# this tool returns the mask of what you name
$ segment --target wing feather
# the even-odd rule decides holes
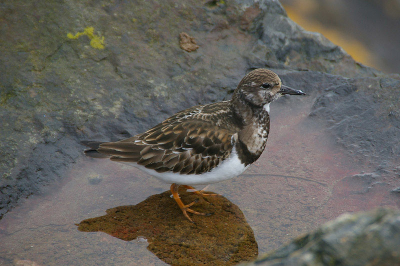
[[[102,143],[96,151],[111,156],[111,160],[123,162],[134,162],[161,173],[164,172],[171,172],[185,174],[200,174],[211,170],[217,166],[230,155],[232,148],[232,137],[238,130],[235,124],[227,118],[229,110],[228,102],[194,107],[180,112],[142,134],[117,142]]]
[[[233,133],[228,130],[220,128],[207,121],[197,121],[193,123],[188,121],[178,125],[174,124],[165,125],[161,124],[153,128],[141,135],[131,138],[130,141],[125,140],[117,142],[104,143],[100,145],[99,152],[111,156],[111,160],[123,162],[134,162],[161,173],[167,171],[183,174],[200,174],[211,170],[230,155],[232,147],[231,138]]]

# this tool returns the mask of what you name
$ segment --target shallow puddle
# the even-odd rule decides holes
[[[165,261],[171,263],[170,256],[176,265],[187,265],[195,255],[202,255],[204,261],[213,260],[217,257],[229,264],[238,260],[237,255],[243,247],[248,248],[245,252],[255,254],[254,245],[262,253],[272,250],[300,235],[316,228],[321,224],[345,212],[366,210],[379,206],[396,206],[400,200],[390,192],[389,180],[382,181],[370,174],[367,166],[359,165],[337,147],[326,129],[319,125],[308,116],[312,102],[311,98],[295,105],[293,101],[274,104],[271,111],[272,127],[266,150],[260,159],[239,177],[206,188],[227,198],[214,201],[214,198],[193,207],[203,210],[212,209],[216,212],[211,217],[191,216],[197,225],[191,224],[184,218],[173,199],[167,193],[161,194],[169,189],[169,185],[163,183],[134,168],[106,160],[94,160],[83,156],[78,164],[72,165],[62,184],[54,185],[52,192],[45,195],[32,196],[9,213],[0,221],[0,265],[166,265]],[[147,217],[159,216],[144,236],[143,226],[129,222],[129,215],[117,216],[133,209],[146,210]],[[207,242],[227,248],[213,252],[198,254],[196,246]],[[107,209],[111,219],[106,222],[116,228],[108,232],[103,228]],[[193,199],[194,195],[185,195],[181,197],[187,204]],[[87,223],[95,227],[78,230],[78,225]],[[187,236],[191,234],[200,234],[198,241]],[[238,231],[233,231],[233,219],[237,228],[245,228]],[[227,237],[228,232],[235,232],[232,239]],[[200,235],[206,235],[206,240],[200,240]],[[129,237],[132,232],[136,233],[134,239]],[[212,231],[209,227],[217,227],[217,231]],[[100,220],[102,225],[95,225]]]

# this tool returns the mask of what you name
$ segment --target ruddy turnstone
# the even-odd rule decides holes
[[[232,100],[205,105],[197,106],[181,111],[145,132],[130,138],[115,142],[85,142],[91,149],[86,150],[85,154],[92,157],[109,157],[113,161],[129,163],[167,183],[172,184],[170,188],[173,196],[186,218],[193,222],[186,212],[202,215],[206,215],[189,209],[195,202],[185,205],[181,200],[178,194],[179,184],[191,189],[191,185],[208,184],[223,181],[239,175],[260,157],[266,145],[270,126],[269,110],[271,102],[286,94],[295,95],[302,95],[306,93],[282,85],[281,81],[277,74],[267,69],[256,69],[247,74],[240,82],[233,94]],[[196,190],[196,193],[203,196],[208,195]]]

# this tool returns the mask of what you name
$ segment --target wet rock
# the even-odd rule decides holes
[[[253,232],[239,208],[224,197],[220,196],[209,196],[192,206],[193,210],[205,213],[213,213],[213,215],[205,216],[193,215],[194,224],[188,221],[183,215],[170,193],[168,191],[155,195],[134,206],[121,206],[107,210],[107,215],[82,221],[78,226],[79,230],[85,232],[104,232],[125,241],[135,240],[149,243],[147,248],[163,261],[171,265],[234,265],[243,261],[249,261],[257,257],[258,249]],[[198,196],[188,192],[180,191],[180,196],[186,204],[198,199]]]
[[[365,164],[365,173],[350,175],[336,184],[332,191],[356,191],[358,201],[366,202],[365,210],[376,204],[375,198],[395,197],[398,203],[398,193],[390,193],[398,184],[400,109],[399,75],[387,75],[357,63],[339,47],[317,33],[306,32],[288,18],[278,1],[196,1],[149,1],[133,2],[119,1],[105,2],[5,0],[1,3],[0,14],[0,125],[0,217],[20,200],[32,194],[45,191],[48,185],[63,179],[66,169],[83,157],[81,140],[114,141],[140,133],[178,111],[191,106],[228,99],[242,77],[252,69],[262,67],[271,68],[278,73],[286,85],[304,90],[314,101],[308,122],[326,124],[326,132],[344,151]],[[225,200],[210,203],[202,202],[195,206],[200,211],[213,211],[215,215],[208,217],[193,217],[197,226],[185,220],[176,204],[167,193],[154,196],[136,206],[117,207],[108,211],[108,215],[83,221],[80,226],[81,231],[103,231],[126,240],[148,241],[150,250],[167,262],[187,264],[187,258],[182,253],[171,259],[172,251],[181,251],[200,256],[202,261],[208,257],[231,263],[251,258],[256,254],[256,244],[243,215]],[[345,216],[294,242],[263,259],[259,263],[281,262],[291,264],[330,262],[352,265],[376,261],[378,265],[388,265],[398,258],[398,214],[394,211],[380,210],[366,214]],[[200,48],[190,53],[181,50],[178,36],[182,31],[194,37]],[[229,239],[228,246],[209,237],[222,234],[224,240]],[[337,201],[342,194],[331,193],[337,195],[327,200],[349,205],[349,195],[346,202]],[[89,176],[86,181],[96,185],[101,179]],[[182,244],[179,237],[189,239],[194,234],[190,244]],[[146,216],[158,221],[150,226]],[[311,98],[295,99],[298,105]],[[137,224],[132,218],[144,214]],[[275,104],[283,104],[291,99],[284,98]],[[122,223],[115,223],[111,217],[118,217]],[[369,239],[382,241],[379,247]],[[188,202],[194,199],[189,195],[183,195]],[[193,249],[193,242],[199,242],[200,246]],[[211,247],[208,254],[200,253]],[[359,242],[352,237],[357,233]],[[289,257],[290,251],[298,251]]]
[[[252,263],[240,265],[260,265],[264,266],[281,265],[355,265],[397,265],[400,260],[400,211],[389,209],[377,209],[373,211],[350,214],[345,214],[332,221],[325,224],[315,231],[299,238],[279,249],[259,258]]]
[[[27,260],[15,260],[14,263],[14,265],[19,266],[40,266],[39,264],[33,261]]]
[[[398,115],[395,103],[398,85],[397,81],[373,69],[358,64],[347,54],[318,33],[306,32],[289,19],[278,1],[200,1],[124,2],[117,1],[109,3],[69,1],[36,2],[7,0],[2,2],[0,10],[0,50],[0,108],[0,217],[19,201],[32,194],[45,191],[47,186],[63,178],[66,169],[81,158],[83,148],[79,143],[83,140],[114,141],[142,132],[178,111],[197,104],[204,104],[227,99],[245,73],[252,69],[262,67],[272,68],[284,76],[285,80],[319,97],[312,114],[328,122],[333,121],[333,131],[337,140],[352,152],[367,156],[372,149],[371,160],[378,160],[380,156],[399,153],[394,141],[384,142],[389,136],[397,136]],[[185,52],[179,46],[178,36],[182,31],[196,37],[197,43],[201,48],[192,53]],[[335,109],[331,99],[341,99],[342,109]],[[381,87],[378,94],[370,89],[371,84]],[[319,71],[345,76],[346,78],[324,74]],[[371,122],[352,121],[357,117]],[[354,114],[346,121],[347,112]],[[345,124],[351,120],[351,126]]]
[[[94,185],[96,185],[100,183],[103,179],[103,178],[96,174],[89,174],[87,178],[89,183],[89,184]]]
[[[322,118],[329,128],[330,133],[334,135],[338,143],[344,147],[344,149],[364,162],[374,165],[374,167],[381,168],[383,164],[389,165],[392,164],[393,170],[398,164],[394,159],[400,155],[400,143],[397,141],[400,137],[400,112],[400,81],[396,79],[384,78],[372,78],[351,79],[343,80],[343,84],[329,86],[317,97],[310,115],[318,118]]]
[[[398,187],[392,190],[391,191],[391,192],[396,193],[400,193],[400,187]]]

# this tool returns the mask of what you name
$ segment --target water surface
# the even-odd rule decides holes
[[[253,230],[259,253],[270,251],[298,236],[316,228],[323,223],[343,213],[370,209],[379,206],[396,206],[400,202],[389,191],[389,181],[381,182],[368,175],[368,166],[361,165],[337,145],[328,130],[308,116],[312,102],[310,98],[301,105],[285,103],[273,104],[271,109],[272,127],[266,150],[258,161],[239,177],[209,186],[208,190],[221,194],[231,203],[237,206],[244,215],[244,222]],[[170,186],[132,167],[107,160],[94,160],[83,156],[79,162],[71,166],[62,183],[53,185],[50,193],[30,197],[6,215],[0,222],[0,265],[167,265],[152,252],[147,249],[149,243],[145,236],[127,241],[103,232],[79,232],[77,225],[84,220],[103,216],[108,209],[139,204],[151,196],[168,190]],[[192,230],[183,216],[178,215],[166,223],[178,219],[174,225],[177,231],[182,218],[182,230]],[[202,220],[210,217],[192,216],[198,222],[196,230],[204,233],[208,232],[207,226],[200,228]]]

